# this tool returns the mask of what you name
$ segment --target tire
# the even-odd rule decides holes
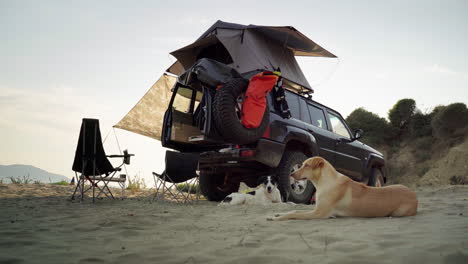
[[[371,177],[369,179],[368,185],[374,187],[380,187],[384,186],[384,180],[382,170],[379,168],[373,168]]]
[[[264,133],[269,124],[269,108],[267,103],[261,123],[258,128],[247,128],[242,125],[236,111],[237,99],[241,94],[245,92],[248,86],[249,82],[248,80],[241,78],[236,78],[229,81],[219,90],[215,94],[213,105],[213,117],[216,128],[226,142],[237,144],[246,144],[251,143],[259,139]]]
[[[281,193],[283,201],[290,201],[295,203],[299,203],[310,204],[312,197],[316,190],[312,183],[307,180],[301,182],[302,189],[294,189],[299,187],[297,186],[293,186],[292,182],[294,179],[290,175],[292,171],[302,165],[303,161],[305,161],[308,157],[304,153],[296,151],[285,151],[279,165],[278,165],[276,174],[278,178],[278,187]]]
[[[222,185],[224,180],[224,179],[223,175],[217,174],[209,173],[205,171],[200,171],[199,181],[199,185],[201,194],[205,196],[209,201],[220,201],[224,199],[229,193],[226,193],[220,190],[218,187]]]

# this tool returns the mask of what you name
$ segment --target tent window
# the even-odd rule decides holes
[[[172,105],[174,110],[185,113],[192,113],[194,109],[198,106],[202,97],[202,93],[198,91],[194,94],[194,90],[187,88],[183,87],[179,87],[175,96],[174,99],[173,105]]]
[[[201,49],[197,56],[197,60],[198,60],[202,58],[207,58],[212,59],[225,64],[229,64],[233,63],[233,61],[229,53],[222,43],[221,42],[217,42],[217,43],[207,46]]]
[[[172,105],[174,109],[180,112],[187,113],[190,111],[191,96],[193,91],[194,90],[182,87],[179,87],[176,94]]]

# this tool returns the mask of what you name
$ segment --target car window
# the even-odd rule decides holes
[[[343,122],[340,117],[329,112],[328,113],[328,114],[332,128],[332,131],[337,134],[347,138],[351,138],[351,136],[346,126]]]
[[[300,110],[301,120],[307,123],[310,123],[310,116],[308,111],[307,104],[306,100],[300,97],[299,98],[300,106]]]
[[[299,100],[298,96],[293,94],[293,93],[286,91],[285,93],[287,102],[291,113],[292,117],[297,119],[300,120],[300,107]]]
[[[311,120],[311,124],[317,127],[324,128],[322,129],[327,129],[326,121],[325,116],[323,110],[319,108],[312,105],[308,104],[308,108]]]
[[[197,91],[196,90],[196,95],[194,104],[194,108],[195,110],[198,106],[202,98],[202,94],[203,95],[201,92]]]

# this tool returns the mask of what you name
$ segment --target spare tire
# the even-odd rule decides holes
[[[240,118],[241,110],[238,106],[238,99],[247,89],[249,82],[248,80],[241,78],[236,78],[229,81],[215,93],[213,105],[213,117],[216,128],[226,142],[237,144],[246,144],[251,143],[259,139],[265,132],[269,124],[269,108],[267,103],[264,114],[260,125],[255,128],[247,128],[242,125]]]

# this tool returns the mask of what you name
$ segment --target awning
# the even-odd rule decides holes
[[[176,77],[165,74],[159,78],[149,90],[140,100],[114,127],[130,131],[135,133],[153,138],[161,141],[161,137],[164,114],[168,106],[172,94],[171,89],[176,82]]]

